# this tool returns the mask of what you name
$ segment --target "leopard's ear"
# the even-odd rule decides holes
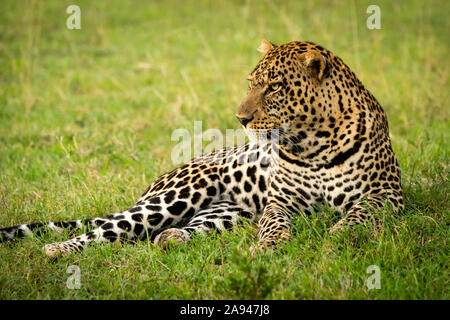
[[[263,39],[262,41],[261,39],[261,43],[258,49],[257,50],[262,53],[265,54],[269,51],[275,47],[276,47],[276,45],[268,41]]]
[[[315,78],[320,82],[323,78],[326,73],[327,67],[327,61],[325,57],[323,55],[316,51],[311,51],[313,52],[308,52],[303,54],[302,60],[304,65],[305,65],[309,72],[311,76]]]

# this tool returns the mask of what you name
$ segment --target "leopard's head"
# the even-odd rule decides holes
[[[329,51],[318,45],[308,42],[292,42],[278,46],[263,40],[259,49],[265,55],[248,77],[249,85],[247,96],[238,109],[236,116],[244,127],[250,141],[270,136],[270,132],[277,132],[280,145],[296,156],[314,157],[326,149],[342,146],[337,136],[352,134],[356,134],[359,111],[355,98],[361,85],[354,75],[343,62]]]

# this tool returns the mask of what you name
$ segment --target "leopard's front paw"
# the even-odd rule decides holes
[[[346,225],[346,220],[344,219],[340,219],[329,231],[329,235],[332,236],[336,236],[340,234],[343,230],[345,225]]]
[[[171,246],[184,243],[188,241],[190,237],[189,233],[187,231],[175,228],[171,228],[163,231],[155,237],[154,244],[159,246],[164,249],[166,249]]]
[[[258,254],[264,253],[263,249],[262,251],[261,248],[257,245],[251,245],[249,249],[251,255],[254,259]]]
[[[52,259],[57,258],[57,257],[62,255],[62,256],[66,255],[70,253],[71,252],[60,243],[51,243],[53,244],[49,244],[45,245],[43,249],[47,257]]]
[[[250,248],[250,252],[252,256],[252,257],[256,257],[256,255],[261,254],[269,254],[274,252],[278,249],[279,245],[275,240],[267,240],[263,239],[265,240],[259,240],[257,245],[252,245]]]
[[[270,240],[262,239],[258,241],[258,249],[262,252],[269,250],[273,250],[277,249],[278,245],[276,241],[274,240]]]

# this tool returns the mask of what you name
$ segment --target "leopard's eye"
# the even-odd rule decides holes
[[[269,90],[270,92],[274,92],[280,89],[281,85],[281,84],[277,82],[278,83],[273,83],[269,85]]]

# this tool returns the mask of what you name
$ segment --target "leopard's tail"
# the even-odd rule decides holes
[[[26,236],[39,235],[43,232],[48,231],[63,232],[61,231],[67,230],[86,229],[92,227],[98,227],[104,223],[106,219],[98,218],[93,219],[78,220],[66,221],[54,222],[23,224],[4,228],[0,228],[0,243],[9,241],[13,241],[25,238]]]

